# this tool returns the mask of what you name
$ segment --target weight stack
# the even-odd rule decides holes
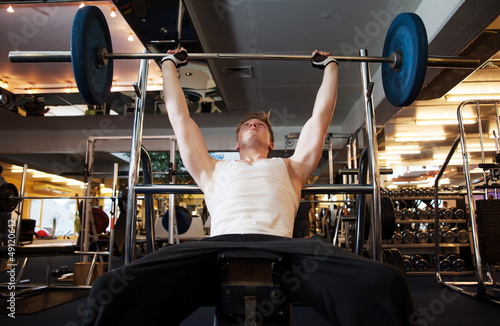
[[[500,200],[476,200],[477,215],[478,233],[479,248],[481,256],[483,262],[493,265],[500,263],[500,243],[499,239],[500,233],[500,218],[499,214],[500,210]]]

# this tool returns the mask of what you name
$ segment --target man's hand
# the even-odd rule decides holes
[[[313,61],[312,62],[312,66],[319,69],[324,70],[327,65],[333,62],[338,65],[338,61],[333,58],[329,57],[330,53],[329,52],[319,51],[315,50],[312,54]]]
[[[167,51],[167,55],[163,58],[162,57],[161,64],[165,63],[164,62],[164,61],[169,60],[173,62],[177,69],[178,68],[187,65],[188,61],[188,55],[187,51],[183,48],[181,47],[180,49],[170,50]]]

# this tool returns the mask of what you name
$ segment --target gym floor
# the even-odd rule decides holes
[[[409,275],[408,282],[413,298],[417,315],[410,321],[410,325],[474,325],[485,324],[494,325],[500,312],[500,305],[481,299],[472,298],[458,293],[438,284],[434,276],[415,276]],[[14,319],[10,318],[5,312],[0,315],[0,325],[37,325],[41,323],[53,326],[72,326],[81,324],[82,316],[86,301],[86,296],[77,299],[40,312],[29,314],[16,314]],[[313,325],[320,326],[329,324],[310,307],[299,305],[293,305],[293,311],[294,325]],[[214,308],[209,306],[203,306],[183,322],[182,326],[212,325]],[[42,283],[44,278],[46,258],[33,258],[29,264],[24,279],[30,279],[32,283]],[[54,257],[53,267],[70,266],[79,261],[79,257],[65,256]],[[7,278],[6,272],[1,272],[0,282],[5,282]],[[454,281],[457,277],[447,276],[445,281]],[[116,267],[121,263],[117,257]],[[473,280],[470,276],[465,280]],[[5,305],[4,299],[1,305]]]

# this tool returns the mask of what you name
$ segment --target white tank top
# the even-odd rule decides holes
[[[232,160],[225,161],[216,176],[214,189],[205,195],[206,204],[211,216],[211,236],[227,234],[242,234],[247,233],[276,235],[286,237],[292,237],[294,220],[300,200],[294,189],[285,162],[280,158],[273,158],[260,160],[252,165]]]

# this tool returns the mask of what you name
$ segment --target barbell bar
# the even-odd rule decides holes
[[[0,186],[0,212],[12,212],[17,206],[20,200],[47,199],[53,200],[54,199],[110,199],[115,200],[121,198],[118,196],[59,196],[55,197],[41,196],[20,196],[17,188],[14,184],[10,183],[6,183]]]
[[[99,8],[94,6],[85,6],[77,11],[73,23],[71,35],[71,51],[9,51],[9,58],[11,62],[72,62],[76,83],[82,97],[87,103],[95,105],[106,103],[111,91],[113,76],[113,61],[120,59],[160,59],[164,57],[165,53],[113,53],[109,28],[103,14]],[[419,16],[413,13],[402,13],[397,16],[391,24],[385,39],[383,50],[383,56],[331,56],[340,62],[369,62],[382,63],[382,80],[386,97],[392,105],[401,107],[409,105],[417,98],[423,84],[427,67],[455,68],[474,69],[479,67],[480,63],[479,59],[454,57],[436,57],[428,56],[428,43],[425,27]],[[221,53],[190,53],[189,58],[195,60],[270,60],[311,61],[312,57],[308,55],[254,54]]]
[[[312,55],[292,55],[270,54],[251,54],[229,53],[189,53],[189,58],[196,60],[269,60],[292,61],[312,61]],[[71,62],[71,51],[11,51],[9,54],[9,60],[14,63],[39,62]],[[454,68],[475,69],[480,65],[479,59],[444,56],[428,56],[428,66],[442,68]],[[102,57],[97,59],[103,63],[107,60],[140,59],[147,59],[160,60],[165,57],[165,53],[100,53]],[[340,62],[364,62],[397,64],[397,58],[393,57],[387,57],[369,56],[365,57],[357,56],[329,56]]]
[[[29,200],[40,199],[51,199],[49,200],[56,199],[83,199],[81,200],[88,199],[110,199],[114,200],[119,198],[116,196],[59,196],[55,197],[49,196],[20,196],[14,197],[16,196],[10,196],[9,198],[16,200],[24,200],[31,199]]]

